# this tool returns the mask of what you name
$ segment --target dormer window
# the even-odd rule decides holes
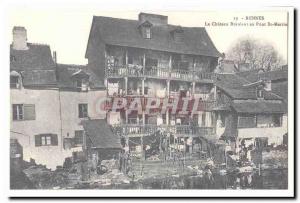
[[[75,88],[79,91],[88,91],[89,85],[89,75],[83,71],[81,70],[80,70],[76,72],[72,75],[74,82]]]
[[[152,37],[152,25],[153,27],[152,23],[148,22],[150,21],[147,21],[143,22],[143,23],[139,25],[139,28],[144,39],[151,39]]]
[[[21,75],[15,71],[12,71],[10,75],[10,88],[12,88],[17,89],[21,87]]]
[[[151,37],[151,28],[147,27],[146,29],[145,27],[145,37],[146,39],[150,39]]]
[[[85,79],[77,79],[76,82],[76,87],[78,91],[88,91],[88,81]]]

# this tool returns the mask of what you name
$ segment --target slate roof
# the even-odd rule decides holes
[[[287,80],[288,78],[288,70],[286,69],[281,69],[283,70],[278,70],[270,71],[259,74],[259,77],[263,79],[264,78],[272,81],[279,80]]]
[[[20,73],[22,77],[22,81],[24,86],[56,86],[57,83],[56,78],[56,74],[55,70],[28,70],[26,71],[21,71]]]
[[[55,64],[52,58],[51,51],[49,45],[26,43],[29,48],[28,50],[16,50],[11,47],[13,46],[10,46],[10,53],[11,57],[10,68],[12,70],[18,70],[22,71],[33,70],[52,70],[55,68]]]
[[[287,112],[287,107],[283,102],[277,103],[265,101],[244,101],[240,102],[236,101],[231,104],[234,110],[239,113],[261,113],[259,114],[266,113],[283,113]]]
[[[90,88],[94,88],[96,89],[101,88],[99,89],[105,88],[105,87],[101,78],[94,72],[85,65],[62,64],[61,64],[57,64],[57,68],[58,82],[60,88],[74,88],[74,80],[71,79],[73,78],[75,73],[80,71],[82,70],[85,74],[89,75]]]
[[[206,31],[204,27],[181,27],[183,31],[183,38],[182,42],[175,42],[171,34],[171,31],[179,27],[170,24],[162,25],[153,25],[151,29],[152,31],[152,39],[144,39],[141,34],[139,28],[140,22],[136,20],[121,19],[106,17],[94,16],[93,19],[91,32],[89,38],[86,54],[89,53],[90,43],[104,42],[106,44],[124,46],[149,49],[184,54],[202,55],[207,56],[218,57],[222,56],[216,48]]]
[[[118,135],[114,134],[111,128],[104,119],[97,119],[93,120],[82,121],[83,127],[88,137],[92,143],[92,146],[95,148],[107,149],[116,148],[118,149],[122,147],[121,146],[120,139]]]
[[[256,87],[254,86],[243,86],[248,84],[252,83],[251,82],[242,77],[241,77],[237,74],[218,74],[215,80],[215,83],[218,88],[221,89],[233,99],[257,99],[256,91]],[[263,90],[264,98],[266,100],[282,100],[283,98],[277,95],[270,91],[267,91]]]
[[[226,73],[224,74],[217,74],[216,76],[215,83],[217,86],[229,88],[239,88],[245,84],[247,84],[250,82],[248,81],[242,77],[239,76],[239,75],[231,73]]]
[[[272,86],[272,92],[278,95],[287,101],[288,99],[288,81],[283,81],[285,82],[278,83],[274,83],[270,86]]]
[[[254,87],[234,89],[230,88],[223,87],[219,87],[219,88],[224,90],[232,99],[252,99],[256,100],[257,98],[256,92],[256,88]],[[263,90],[264,99],[267,100],[282,100],[283,98],[277,95],[272,92]]]
[[[282,68],[282,69],[270,71],[266,71],[262,72],[260,71],[261,69],[250,70],[250,71],[237,72],[237,76],[238,75],[245,78],[247,80],[251,82],[255,82],[261,79],[269,80],[273,81],[280,80],[287,80],[288,78],[288,69],[284,68]]]
[[[25,86],[39,87],[42,86],[56,86],[57,82],[56,77],[56,66],[52,58],[51,51],[49,45],[26,43],[29,48],[28,50],[14,50],[10,45],[10,68],[11,72],[14,71],[18,72],[22,78],[22,84]]]

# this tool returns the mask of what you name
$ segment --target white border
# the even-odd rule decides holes
[[[119,1],[113,0],[109,1],[81,0],[70,1],[48,0],[41,2],[36,0],[24,1],[3,1],[0,13],[0,19],[3,20],[0,32],[1,36],[0,46],[2,44],[0,55],[2,72],[0,81],[1,89],[5,96],[1,101],[1,113],[6,116],[1,116],[1,125],[5,126],[1,130],[1,135],[5,135],[1,143],[5,153],[1,153],[4,165],[2,165],[2,174],[5,174],[6,180],[2,182],[2,186],[4,182],[4,187],[2,191],[6,191],[6,196],[41,197],[45,196],[49,197],[53,196],[62,197],[66,196],[71,197],[77,197],[81,196],[88,197],[124,197],[128,196],[145,197],[163,197],[167,196],[172,197],[177,197],[181,196],[190,197],[229,197],[233,196],[238,197],[280,197],[284,196],[289,197],[293,196],[294,188],[294,162],[293,164],[294,156],[294,138],[294,106],[294,40],[294,17],[293,8],[287,7],[265,7],[270,6],[270,2],[266,3],[257,0],[253,0],[248,2],[232,1],[222,1],[210,0],[210,2],[186,1],[181,2],[176,0],[158,1],[160,0],[144,1],[139,0],[129,1]],[[288,128],[289,136],[289,179],[288,177],[289,186],[289,190],[9,190],[9,160],[9,99],[8,75],[9,55],[9,37],[10,31],[7,31],[8,25],[7,20],[9,16],[9,10],[17,6],[44,7],[77,8],[94,7],[98,6],[100,10],[158,10],[217,10],[221,11],[225,9],[228,10],[262,11],[271,10],[287,10],[289,13],[289,29],[289,40],[288,44],[289,48],[288,62],[289,66],[289,124]],[[274,1],[272,6],[287,5],[282,1]]]

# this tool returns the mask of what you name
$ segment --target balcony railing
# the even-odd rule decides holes
[[[164,132],[169,133],[175,135],[179,137],[185,137],[189,136],[196,137],[200,136],[204,137],[211,136],[215,134],[215,128],[213,127],[203,127],[188,125],[163,125],[159,126],[151,124],[144,124],[146,125],[138,124],[121,124],[119,125],[113,125],[112,128],[115,133],[119,135],[133,137],[145,136],[153,134],[158,131],[162,130]]]
[[[136,66],[132,65],[128,66],[124,65],[119,66],[111,65],[106,67],[106,77],[109,78],[133,77],[145,77],[163,79],[181,80],[188,81],[195,81],[195,82],[199,81],[212,82],[215,76],[215,73],[210,73],[193,71],[181,70],[171,69],[170,71],[168,68],[150,67],[146,67],[145,69],[141,66],[136,65]]]

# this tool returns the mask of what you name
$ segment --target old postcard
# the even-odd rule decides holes
[[[166,10],[135,10],[67,9],[22,7],[14,9],[10,12],[9,34],[10,114],[10,167],[10,191],[12,196],[167,196],[171,197],[180,196],[212,197],[223,196],[293,196],[294,192],[294,97],[293,93],[294,73],[293,57],[294,11],[289,7],[245,10]]]

